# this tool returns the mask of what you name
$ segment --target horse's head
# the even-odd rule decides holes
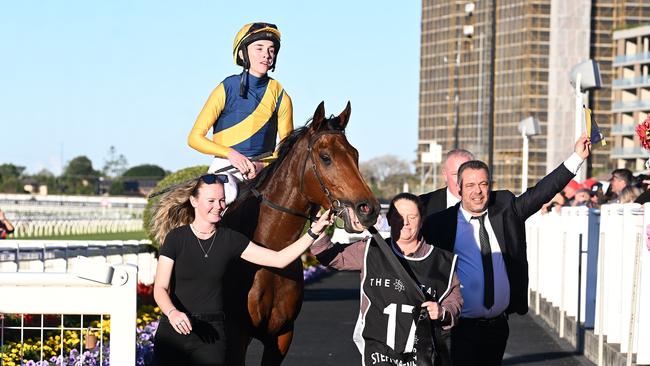
[[[340,115],[330,118],[325,118],[324,103],[321,102],[315,112],[306,137],[308,141],[308,157],[304,170],[303,185],[303,191],[310,201],[319,204],[324,207],[331,208],[344,218],[346,232],[359,232],[357,222],[366,227],[374,225],[380,212],[380,204],[362,177],[358,167],[358,151],[347,141],[344,131],[349,119],[351,109],[349,101],[344,111]]]

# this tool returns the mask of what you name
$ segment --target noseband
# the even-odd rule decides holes
[[[345,205],[338,199],[333,198],[330,191],[325,185],[323,180],[316,167],[315,160],[313,156],[313,147],[315,143],[321,136],[334,134],[337,135],[343,135],[343,131],[333,130],[328,130],[326,131],[321,131],[316,133],[310,138],[307,150],[307,156],[302,167],[300,188],[300,192],[304,197],[304,183],[305,171],[308,161],[316,177],[323,192],[330,203],[331,210],[335,216],[339,216],[345,211]],[[282,206],[271,201],[265,197],[257,189],[253,188],[251,190],[255,197],[260,198],[262,202],[273,209],[306,219],[312,222],[315,215],[314,208],[314,204],[312,203],[305,197],[312,206],[310,210],[313,214],[308,216],[301,212]]]

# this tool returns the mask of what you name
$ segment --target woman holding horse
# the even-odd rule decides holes
[[[280,83],[268,76],[268,70],[273,71],[277,63],[281,34],[274,24],[258,22],[244,25],[236,35],[233,45],[233,56],[236,64],[243,67],[242,74],[229,76],[214,89],[197,118],[188,138],[188,142],[191,147],[203,153],[216,156],[207,172],[214,172],[221,168],[231,165],[239,171],[244,178],[253,179],[265,164],[251,161],[252,157],[272,152],[275,148],[277,134],[282,141],[293,129],[293,111],[291,99]],[[206,135],[211,128],[213,131],[212,140],[207,139]]]
[[[281,268],[294,261],[319,237],[323,235],[324,229],[332,223],[328,210],[313,224],[307,233],[290,245],[277,252],[255,244],[241,234],[225,226],[219,225],[227,197],[237,194],[237,187],[231,174],[208,174],[169,193],[161,202],[154,215],[154,231],[158,240],[162,242],[154,286],[154,297],[163,314],[156,335],[154,353],[154,363],[158,365],[225,365],[225,337],[223,303],[223,275],[229,262],[237,257],[262,266]]]
[[[321,263],[337,269],[361,271],[361,287],[362,295],[359,316],[353,338],[365,360],[364,364],[394,364],[393,360],[398,360],[404,364],[431,365],[451,365],[448,348],[437,341],[441,326],[448,330],[456,323],[463,303],[459,281],[455,273],[456,255],[425,242],[420,232],[424,207],[418,196],[408,193],[401,193],[394,197],[390,204],[387,216],[391,229],[390,248],[382,249],[376,239],[364,240],[344,246],[334,245],[329,237],[317,241],[311,249]],[[413,301],[422,297],[424,302]]]

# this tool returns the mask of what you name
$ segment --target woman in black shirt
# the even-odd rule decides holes
[[[188,197],[187,201],[178,205],[177,212],[166,212],[170,219],[189,215],[190,223],[173,229],[166,234],[160,252],[154,286],[154,297],[163,314],[155,339],[154,363],[158,365],[223,365],[225,357],[225,341],[222,284],[224,272],[229,261],[238,257],[259,265],[281,268],[298,258],[324,231],[333,222],[328,212],[322,215],[302,237],[289,246],[278,252],[262,247],[248,240],[244,235],[218,224],[226,207],[225,183],[227,191],[233,187],[233,179],[225,175],[203,175],[194,185],[189,185],[185,190]],[[174,193],[182,198],[183,188]],[[161,208],[165,211],[172,211],[175,209]],[[156,214],[161,212],[160,206]]]

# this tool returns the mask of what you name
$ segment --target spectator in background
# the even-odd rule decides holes
[[[594,208],[598,208],[607,201],[607,198],[603,190],[603,184],[599,182],[592,184],[591,190],[592,194],[591,199],[591,207]]]
[[[624,188],[631,186],[634,178],[632,172],[628,169],[617,169],[612,171],[610,181],[610,188],[612,195],[609,202],[614,203],[618,202],[619,197]]]
[[[590,202],[591,196],[591,192],[589,189],[585,188],[579,188],[575,193],[574,198],[571,204],[571,206],[577,207],[578,206],[591,206],[591,200]]]
[[[618,196],[618,202],[621,203],[633,203],[641,193],[638,187],[628,186],[622,190]]]
[[[638,196],[634,202],[636,203],[643,204],[647,202],[650,202],[650,178],[648,175],[642,174],[644,175],[638,175],[637,180],[640,184],[642,193]]]
[[[574,199],[576,191],[582,187],[582,185],[575,180],[571,180],[563,189],[561,192],[565,198],[565,202],[564,205],[571,205],[571,201]]]
[[[456,204],[460,201],[459,189],[457,183],[457,174],[459,166],[468,161],[475,159],[474,155],[469,151],[462,149],[455,149],[448,152],[442,165],[442,172],[446,186],[431,192],[419,196],[425,208],[424,217],[443,210]]]
[[[645,192],[649,188],[650,180],[650,176],[649,176],[645,174],[640,174],[635,177],[634,178],[634,183],[633,185],[641,190],[641,192]]]
[[[14,231],[14,227],[11,222],[7,219],[4,212],[0,209],[0,239],[4,239],[6,238],[8,234],[12,234]]]

